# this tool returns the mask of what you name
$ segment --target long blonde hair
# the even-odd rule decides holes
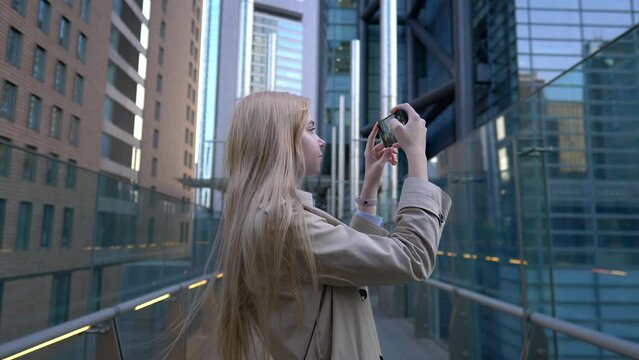
[[[271,312],[276,306],[279,293],[285,292],[294,296],[302,309],[300,290],[302,282],[311,281],[317,290],[315,264],[311,249],[310,238],[305,224],[303,206],[296,192],[299,181],[304,173],[304,159],[300,138],[308,125],[309,115],[309,100],[292,94],[275,92],[262,92],[247,96],[237,104],[229,129],[226,148],[226,164],[229,176],[222,217],[222,253],[221,263],[224,274],[219,300],[218,351],[223,360],[242,360],[254,356],[257,345],[268,357],[269,349],[268,319]]]

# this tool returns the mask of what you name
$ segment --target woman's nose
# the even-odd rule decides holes
[[[326,143],[322,138],[318,137],[319,143],[320,144],[320,148],[324,148],[324,147]]]

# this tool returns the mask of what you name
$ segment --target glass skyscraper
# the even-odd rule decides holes
[[[201,111],[198,115],[198,151],[196,157],[196,178],[201,179],[210,179],[212,175],[214,154],[216,149],[215,135],[218,80],[218,69],[220,22],[220,0],[204,1],[203,12],[204,18],[202,58],[201,87],[202,106],[200,107]],[[196,204],[210,207],[211,195],[210,189],[205,187],[196,189]]]
[[[439,278],[517,305],[525,299],[527,308],[616,336],[636,340],[633,329],[639,319],[631,304],[621,300],[622,293],[634,294],[637,290],[634,271],[639,263],[635,242],[637,232],[636,185],[639,168],[636,158],[637,138],[631,127],[636,125],[637,54],[635,34],[629,34],[603,53],[572,69],[578,62],[624,32],[639,20],[639,3],[630,0],[616,1],[576,0],[561,1],[537,0],[498,1],[482,0],[471,4],[472,52],[461,54],[473,58],[474,134],[467,139],[455,139],[455,108],[448,105],[429,127],[429,156],[436,156],[431,164],[433,180],[454,195],[455,205],[441,244],[437,269]],[[339,95],[350,95],[350,39],[361,38],[363,28],[367,39],[364,57],[368,87],[361,90],[368,106],[361,110],[363,127],[379,118],[379,10],[360,28],[362,11],[373,2],[358,7],[354,2],[324,1],[326,24],[324,45],[327,53],[325,93],[325,139],[337,120]],[[519,356],[523,347],[521,321],[485,308],[468,312],[471,316],[462,332],[481,356],[509,358]],[[406,27],[404,17],[413,2],[398,1],[398,102],[409,102],[405,83],[415,80],[417,97],[450,79],[440,61],[423,47],[414,48],[415,73],[406,74]],[[445,54],[453,58],[452,1],[430,0],[415,17]],[[609,353],[564,336],[549,334],[550,352],[564,358],[613,358]],[[432,334],[446,341],[458,329],[447,328],[452,304],[447,296],[440,294],[433,312]],[[522,289],[518,264],[525,263],[526,283]],[[518,253],[520,236],[523,241],[523,254]],[[558,80],[538,91],[561,74]]]
[[[284,91],[300,95],[302,88],[302,62],[303,58],[302,47],[302,26],[300,22],[262,12],[256,11],[254,15],[251,79],[251,92],[265,91],[271,89],[277,91]],[[275,34],[274,49],[269,48],[269,34]],[[268,84],[271,77],[275,84]],[[270,53],[274,50],[275,54]]]

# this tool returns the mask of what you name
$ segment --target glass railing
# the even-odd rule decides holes
[[[112,306],[168,286],[202,275],[218,225],[218,218],[208,209],[116,178],[79,168],[75,164],[44,157],[0,142],[0,344],[4,343]],[[120,331],[136,331],[137,323],[127,321],[123,316]],[[86,347],[84,341],[72,341]],[[71,346],[72,351],[82,351]]]
[[[43,358],[56,360],[77,359],[133,359],[140,360],[163,359],[204,359],[215,353],[214,337],[212,328],[214,313],[212,290],[223,274],[210,274],[154,291],[116,305],[28,335],[19,339],[0,344],[0,358],[7,360],[22,358]]]
[[[440,245],[434,279],[574,324],[635,343],[639,340],[639,211],[639,29],[633,28],[544,87],[430,160],[430,178],[452,196],[453,204]],[[621,356],[559,333],[539,329],[520,319],[422,284],[394,287],[392,311],[415,321],[416,334],[430,336],[447,345],[452,357],[485,358],[519,358],[525,346],[541,339],[547,357],[566,359],[605,359]],[[523,77],[519,86],[528,87]]]
[[[639,30],[635,28],[429,161],[431,180],[441,186],[454,200],[439,248],[437,266],[433,279],[538,313],[633,342],[639,342],[639,226],[639,58]],[[219,219],[204,208],[125,182],[0,143],[0,344],[94,313],[202,275]],[[414,321],[417,336],[430,336],[448,347],[451,358],[520,358],[524,350],[552,358],[571,359],[619,358],[615,353],[511,315],[423,283],[381,289],[377,294],[383,308]],[[182,338],[172,337],[172,331],[192,308],[193,292],[183,289],[148,307],[124,312],[46,350],[48,359],[119,357],[139,359],[156,358],[177,338],[171,358],[202,358],[197,355],[211,352],[210,316],[198,316]],[[306,189],[326,188],[327,178],[307,178]]]

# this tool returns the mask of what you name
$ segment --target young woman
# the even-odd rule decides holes
[[[325,142],[315,133],[315,122],[310,117],[308,99],[287,93],[263,92],[247,96],[237,104],[228,133],[226,161],[229,176],[222,221],[222,254],[221,265],[224,275],[219,299],[217,344],[220,358],[226,360],[263,358],[286,359],[381,359],[381,354],[366,285],[397,284],[427,278],[433,270],[438,243],[450,205],[450,198],[428,180],[425,152],[426,132],[424,120],[407,104],[399,104],[392,111],[403,109],[408,113],[409,121],[405,126],[394,118],[391,123],[399,143],[392,148],[383,148],[382,144],[375,145],[376,127],[370,134],[365,149],[365,176],[356,212],[349,226],[313,206],[312,195],[298,189],[302,176],[319,174]],[[396,164],[396,147],[402,147],[408,161],[408,176],[405,180],[397,211],[395,232],[390,233],[378,225],[382,222],[376,216],[376,199],[385,163]]]

